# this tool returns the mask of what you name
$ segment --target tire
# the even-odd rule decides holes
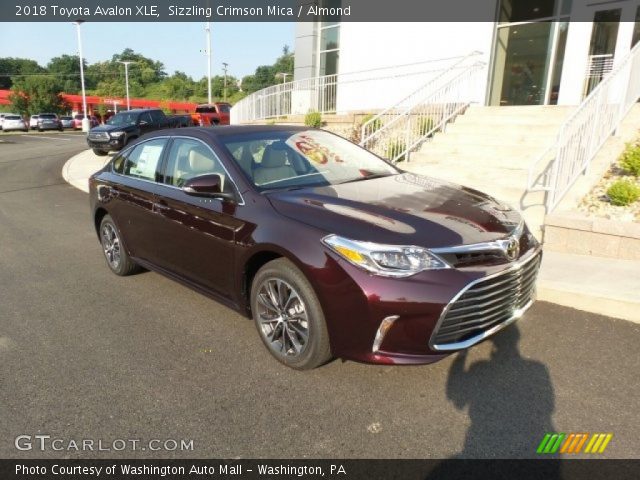
[[[100,224],[99,235],[102,248],[107,264],[113,273],[120,276],[127,276],[139,270],[139,267],[132,261],[127,252],[120,232],[108,213],[103,218]]]
[[[93,149],[93,153],[98,156],[105,156],[109,153],[103,150],[97,149]]]
[[[328,333],[321,305],[311,285],[302,272],[289,260],[281,258],[265,264],[254,277],[251,290],[251,311],[260,338],[271,354],[280,362],[294,369],[303,370],[312,369],[324,364],[332,358]],[[285,313],[282,303],[290,305]]]
[[[40,132],[43,132],[44,130],[40,128],[38,128],[39,133]]]

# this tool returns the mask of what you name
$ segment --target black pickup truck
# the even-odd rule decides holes
[[[111,117],[105,124],[92,128],[87,135],[87,143],[96,155],[105,156],[110,151],[121,149],[131,141],[149,132],[167,128],[187,127],[191,125],[191,117],[187,115],[166,116],[161,109],[135,109],[120,112]]]

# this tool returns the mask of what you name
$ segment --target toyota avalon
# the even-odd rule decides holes
[[[108,266],[116,275],[128,275],[140,268],[154,270],[203,293],[252,318],[265,348],[279,361],[297,370],[318,367],[334,357],[381,364],[425,364],[476,344],[520,318],[534,301],[536,278],[541,258],[540,247],[517,211],[479,191],[406,172],[341,137],[322,130],[285,126],[229,126],[212,128],[188,128],[155,132],[127,146],[90,179],[91,215]]]

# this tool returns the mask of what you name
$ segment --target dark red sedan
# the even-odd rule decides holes
[[[281,362],[298,370],[316,367],[335,357],[383,364],[416,364],[433,362],[452,352],[472,346],[521,317],[534,301],[536,279],[541,257],[540,247],[517,212],[479,191],[404,172],[376,156],[338,136],[321,130],[283,126],[214,127],[156,131],[130,145],[90,179],[92,217],[109,267],[117,275],[127,275],[142,267],[157,271],[218,300],[252,318],[266,347]]]

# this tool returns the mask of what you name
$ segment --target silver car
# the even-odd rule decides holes
[[[28,125],[26,121],[19,115],[5,114],[3,121],[2,128],[4,132],[20,130],[24,132],[28,132]]]
[[[74,121],[73,117],[69,116],[61,116],[60,119],[63,128],[69,128],[73,129],[74,127]]]

